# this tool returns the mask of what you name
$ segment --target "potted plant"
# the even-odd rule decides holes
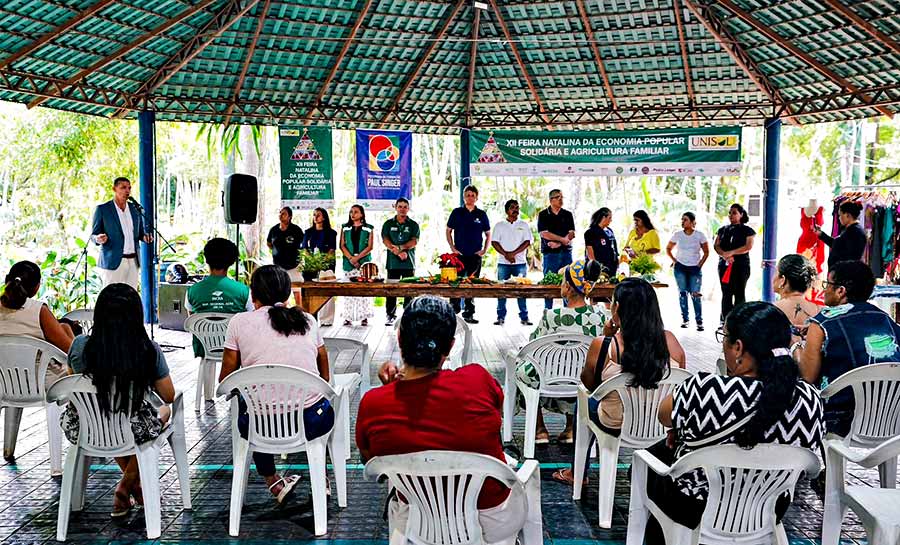
[[[653,257],[647,254],[641,254],[630,261],[630,270],[633,275],[637,275],[646,280],[652,282],[656,280],[654,273],[661,267],[653,258]]]
[[[318,277],[319,273],[324,270],[330,270],[334,267],[335,257],[333,253],[322,253],[317,249],[312,251],[304,250],[300,250],[300,261],[301,271],[304,281],[310,281]]]
[[[456,254],[448,253],[440,255],[436,261],[436,262],[440,267],[441,282],[452,282],[457,280],[458,276],[465,268],[463,264]]]

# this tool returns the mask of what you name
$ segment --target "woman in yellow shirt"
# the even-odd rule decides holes
[[[652,255],[661,252],[661,247],[659,237],[647,213],[643,210],[638,210],[633,214],[634,224],[634,229],[629,233],[624,250],[629,259],[641,254],[648,254]]]

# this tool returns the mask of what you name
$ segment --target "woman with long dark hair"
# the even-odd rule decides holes
[[[633,215],[634,227],[630,232],[626,241],[625,250],[630,259],[638,255],[645,254],[653,255],[661,252],[661,247],[659,236],[646,211],[642,210],[637,210]]]
[[[596,338],[590,346],[581,377],[582,382],[589,391],[596,389],[601,383],[623,373],[629,373],[634,376],[630,385],[649,389],[656,388],[661,379],[668,376],[670,366],[685,367],[685,352],[675,336],[664,328],[658,301],[654,288],[646,281],[639,278],[628,278],[618,284],[614,290],[611,308],[612,318],[604,323],[603,336]],[[596,425],[611,435],[618,436],[621,430],[623,414],[622,402],[617,393],[611,393],[598,402],[589,399],[589,415]],[[561,469],[553,475],[553,479],[569,484],[573,483],[572,469]]]
[[[366,222],[365,210],[360,204],[354,204],[351,208],[347,223],[343,224],[340,240],[340,249],[343,255],[343,269],[345,273],[359,272],[363,264],[370,262],[374,241],[374,227]],[[368,325],[368,317],[372,316],[372,302],[370,298],[364,297],[346,297],[344,301],[343,313],[345,326],[351,326],[353,321],[359,320],[364,327]]]
[[[749,217],[744,207],[737,202],[730,206],[728,217],[730,223],[720,228],[715,239],[714,248],[720,258],[718,266],[718,270],[722,292],[721,311],[720,319],[723,323],[733,307],[746,301],[745,292],[746,285],[750,275],[750,264],[749,253],[752,248],[756,232],[747,225]]]
[[[619,261],[619,253],[615,234],[609,226],[612,220],[612,214],[610,208],[602,207],[592,214],[589,229],[584,233],[586,261],[596,260],[602,268],[602,273],[608,278],[615,277]]]
[[[35,263],[28,261],[21,261],[11,267],[5,278],[5,285],[0,300],[0,335],[23,335],[47,341],[67,353],[75,336],[70,326],[59,322],[47,305],[35,299],[41,284],[41,270]]]
[[[739,305],[728,315],[722,331],[716,333],[722,343],[728,374],[723,376],[701,372],[685,381],[660,405],[659,418],[662,424],[673,429],[676,440],[674,449],[662,442],[650,448],[650,452],[664,463],[671,464],[692,451],[708,446],[733,443],[748,449],[760,443],[778,443],[817,449],[824,433],[823,406],[817,390],[800,378],[799,369],[788,351],[791,340],[790,323],[783,312],[770,303],[751,302]],[[709,486],[701,469],[674,479],[649,472],[647,490],[649,497],[674,521],[690,528],[698,526],[706,501]],[[651,518],[645,538],[647,544],[664,543],[662,532],[657,522]],[[776,502],[776,514],[780,520],[789,505],[790,497],[784,496]]]
[[[69,366],[74,373],[81,373],[90,378],[97,391],[98,406],[102,414],[123,413],[130,415],[132,431],[138,444],[153,440],[169,418],[170,410],[166,405],[157,411],[145,398],[146,393],[152,390],[167,404],[174,400],[175,391],[164,355],[157,344],[150,340],[144,327],[142,303],[137,291],[129,285],[118,283],[106,286],[99,294],[94,311],[94,323],[90,336],[79,336],[73,341],[69,354]],[[143,504],[139,471],[135,455],[115,458],[124,474],[115,489],[112,517],[126,516],[135,503]],[[74,444],[77,440],[78,428],[77,413],[67,410],[63,419],[63,428],[68,439]]]
[[[250,289],[255,311],[235,315],[228,324],[219,382],[240,368],[253,365],[276,364],[293,366],[317,374],[326,381],[330,379],[327,352],[316,320],[298,307],[287,308],[284,303],[291,295],[291,283],[287,272],[273,264],[259,267],[252,275]],[[304,401],[303,416],[307,441],[323,435],[332,429],[334,422],[334,411],[329,401],[320,395],[313,395]],[[253,457],[258,472],[264,479],[270,491],[280,505],[293,493],[300,478],[296,475],[282,477],[276,472],[273,454],[254,452]],[[240,400],[239,431],[243,437],[247,437],[249,421],[244,400]]]
[[[314,209],[310,228],[306,230],[302,249],[311,252],[317,251],[334,256],[337,248],[337,234],[331,225],[328,212],[324,208],[319,207]],[[320,326],[329,326],[333,324],[335,311],[335,298],[332,298],[316,313]],[[329,267],[330,273],[320,274],[320,278],[335,278],[334,273],[335,266],[333,262]]]

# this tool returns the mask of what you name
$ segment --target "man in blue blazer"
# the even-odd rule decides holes
[[[131,194],[131,184],[129,178],[119,177],[114,180],[114,199],[97,206],[93,215],[92,240],[101,247],[99,266],[101,279],[104,286],[114,283],[126,283],[137,289],[139,282],[139,271],[140,265],[138,255],[139,241],[152,242],[152,236],[147,230],[142,215],[135,205],[128,201]]]

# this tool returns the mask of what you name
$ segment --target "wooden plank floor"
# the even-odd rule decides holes
[[[164,449],[161,461],[163,500],[163,542],[238,541],[227,538],[228,506],[232,476],[230,426],[227,403],[221,400],[205,405],[201,414],[195,415],[193,402],[197,368],[190,351],[190,339],[185,333],[156,329],[156,340],[167,345],[167,357],[176,386],[185,392],[187,438],[193,511],[182,510],[171,454]],[[50,478],[44,411],[25,410],[14,462],[0,464],[0,541],[13,544],[54,542],[60,481]],[[628,502],[628,470],[619,470],[612,530],[597,528],[597,485],[587,486],[582,502],[571,500],[571,489],[551,480],[553,470],[570,462],[573,448],[554,443],[538,447],[536,454],[542,466],[542,504],[547,544],[624,543]],[[296,500],[286,508],[276,509],[256,472],[251,473],[241,530],[241,541],[279,542],[312,540],[312,517],[304,454],[297,454],[282,462],[283,470],[303,476]],[[68,540],[75,542],[141,541],[145,537],[142,515],[138,510],[123,521],[113,522],[109,516],[113,489],[121,474],[110,460],[96,460],[91,469],[84,512],[72,514]],[[341,544],[386,543],[387,527],[381,516],[384,498],[383,486],[363,480],[359,456],[354,448],[348,471],[349,508],[340,510],[333,499],[328,504],[328,533],[324,540]],[[494,326],[495,301],[479,300],[476,315],[482,322],[473,327],[475,344],[471,359],[487,366],[497,378],[502,377],[501,353],[524,345],[532,328],[519,326],[514,304],[511,300],[506,327]],[[677,303],[672,290],[661,293],[667,324],[675,332],[687,352],[689,370],[712,370],[720,350],[714,339],[714,326],[703,333],[680,329]],[[821,529],[822,504],[803,479],[784,524],[795,543],[817,543]],[[385,327],[383,309],[377,308],[368,328],[335,326],[326,329],[326,336],[348,337],[366,341],[371,346],[373,375],[377,363],[399,357],[393,328]],[[864,540],[864,532],[852,515],[847,515],[843,536],[849,540]],[[877,472],[852,472],[852,482],[877,483]],[[518,415],[514,426],[516,442],[521,448],[524,416]],[[559,415],[547,415],[551,431],[561,431],[563,423]],[[359,362],[337,361],[336,370],[358,370]],[[542,301],[530,301],[531,320],[537,322]],[[717,315],[715,303],[708,303],[706,311],[711,316]],[[360,399],[356,395],[352,405],[354,415]],[[627,466],[630,454],[619,461]]]

